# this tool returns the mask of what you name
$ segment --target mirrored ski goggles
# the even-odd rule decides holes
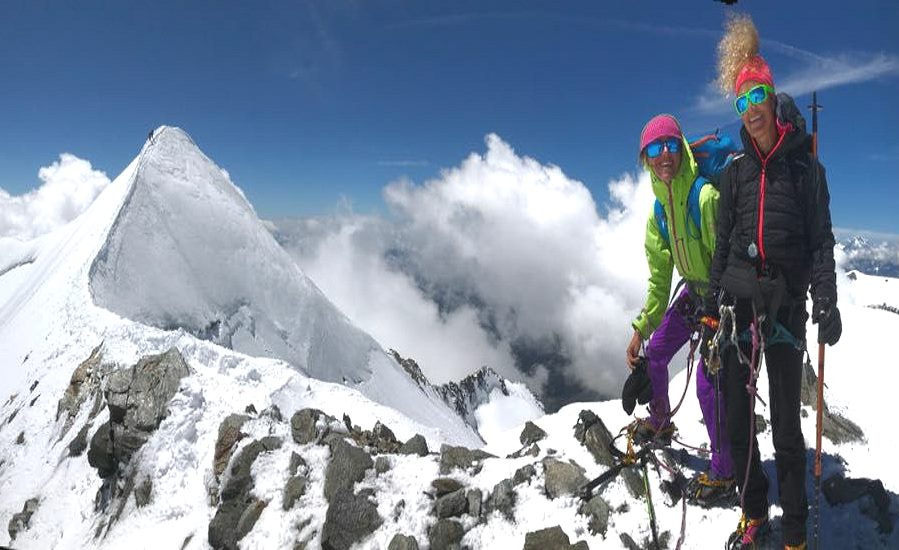
[[[761,104],[767,99],[769,94],[774,94],[775,92],[773,88],[765,84],[761,84],[752,88],[743,94],[736,97],[734,101],[734,106],[738,114],[741,115],[745,113],[748,109],[750,104]]]
[[[671,137],[654,141],[647,145],[645,151],[648,158],[657,158],[662,152],[666,148],[669,153],[676,154],[680,152],[681,143],[680,139]]]

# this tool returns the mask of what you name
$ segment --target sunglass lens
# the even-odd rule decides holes
[[[680,147],[680,142],[675,139],[670,139],[665,142],[665,145],[668,151],[673,154],[679,153]]]
[[[736,111],[741,115],[747,111],[748,107],[749,100],[746,95],[742,95],[737,97],[734,103]]]
[[[652,158],[656,158],[661,154],[663,146],[662,142],[655,141],[646,146],[646,153],[647,157]]]
[[[767,97],[767,89],[763,86],[757,86],[749,91],[747,95],[748,95],[750,101],[754,104],[759,104],[764,102]]]

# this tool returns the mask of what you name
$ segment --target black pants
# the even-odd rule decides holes
[[[782,529],[785,544],[798,544],[806,540],[806,525],[808,514],[808,503],[806,491],[806,447],[800,424],[800,398],[803,353],[790,344],[768,345],[765,360],[769,382],[768,400],[773,438],[779,495],[783,510]],[[744,512],[750,519],[765,517],[768,512],[767,488],[768,481],[761,467],[757,439],[752,440],[753,455],[749,457],[750,425],[756,421],[750,413],[750,396],[746,389],[749,379],[749,366],[740,363],[735,348],[731,346],[722,352],[725,401],[727,405],[727,425],[736,480],[742,491],[748,460],[749,474],[745,492]],[[786,307],[779,311],[778,319],[797,339],[804,340],[807,315],[803,303],[792,308]],[[740,301],[737,306],[738,329],[746,328],[752,315],[749,305]],[[751,360],[751,345],[743,344],[743,351]]]

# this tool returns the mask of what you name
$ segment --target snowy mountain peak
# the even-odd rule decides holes
[[[130,189],[104,245],[91,268],[90,286],[95,303],[133,321],[167,330],[177,329],[251,355],[274,357],[287,361],[311,376],[325,381],[359,383],[369,378],[368,355],[379,347],[373,339],[350,323],[307,278],[271,236],[243,195],[224,171],[208,158],[182,129],[164,126],[154,132],[138,158]]]

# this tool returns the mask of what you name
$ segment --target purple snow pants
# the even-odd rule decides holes
[[[690,312],[694,309],[689,290],[685,287],[680,293],[666,312],[661,323],[653,333],[646,349],[648,364],[648,371],[653,391],[653,397],[650,403],[650,422],[657,428],[666,421],[670,408],[668,392],[669,384],[668,366],[672,358],[689,340],[692,330],[686,319]],[[696,388],[704,422],[708,432],[712,449],[711,472],[714,476],[721,478],[733,477],[733,467],[725,422],[726,412],[723,394],[719,391],[719,419],[717,426],[720,431],[720,448],[717,448],[717,437],[715,415],[715,388],[713,382],[706,376],[701,357],[696,369]]]

